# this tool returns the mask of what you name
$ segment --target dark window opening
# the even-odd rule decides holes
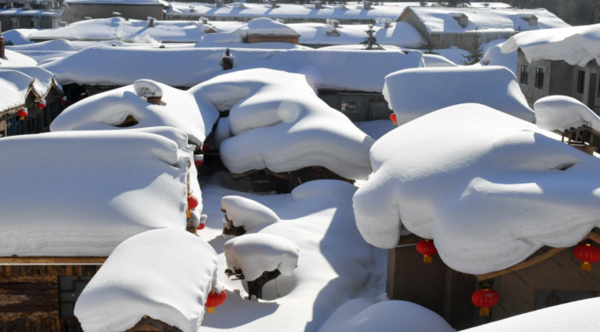
[[[92,277],[90,276],[59,276],[59,318],[75,318],[74,311],[75,303],[85,287]]]
[[[124,121],[124,122],[116,126],[121,128],[130,127],[137,125],[139,123],[133,116],[129,115]]]
[[[529,65],[525,64],[521,64],[520,77],[520,83],[526,85],[528,84],[528,75]]]
[[[357,102],[343,102],[341,105],[341,111],[345,113],[359,113],[359,103]]]
[[[543,89],[544,85],[545,73],[545,69],[542,67],[537,67],[536,70],[535,83],[535,87],[540,90]]]
[[[582,94],[584,93],[585,81],[585,71],[578,71],[576,91],[578,94]]]

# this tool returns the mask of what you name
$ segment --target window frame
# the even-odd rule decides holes
[[[536,66],[535,82],[534,83],[535,88],[540,89],[538,90],[543,90],[544,86],[545,74],[546,68],[543,66]]]
[[[520,72],[519,83],[524,85],[528,85],[529,79],[529,64],[525,64],[523,63],[521,64],[520,65]]]
[[[10,24],[9,25],[11,29],[21,28],[20,27],[20,17],[18,16],[11,16],[9,19]]]
[[[586,74],[585,70],[580,70],[578,69],[577,75],[576,88],[575,92],[578,94],[579,94],[583,95],[585,91],[585,80]]]

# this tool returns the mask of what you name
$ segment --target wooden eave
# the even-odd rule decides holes
[[[13,256],[9,257],[0,257],[0,265],[102,265],[106,261],[107,257],[94,257],[58,256],[36,256],[28,257]]]

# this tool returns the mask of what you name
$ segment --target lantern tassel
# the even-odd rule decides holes
[[[393,125],[396,126],[398,125],[397,121],[393,121]]]
[[[187,218],[191,218],[191,211],[188,209],[186,209],[186,214]]]
[[[207,307],[207,313],[212,314],[216,313],[215,312],[215,308],[213,307]]]
[[[432,256],[426,255],[424,255],[423,258],[423,262],[426,263],[432,263]]]
[[[22,121],[24,121],[25,117],[23,116],[21,116],[20,119]]]
[[[490,313],[490,308],[488,307],[484,307],[480,308],[480,316],[485,317],[489,317]]]
[[[592,266],[589,262],[583,262],[581,266],[581,269],[585,271],[591,272]]]

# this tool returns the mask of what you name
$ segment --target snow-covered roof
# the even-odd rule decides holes
[[[454,270],[474,274],[481,274],[504,269],[523,261],[543,246],[569,247],[578,243],[595,227],[600,226],[600,160],[561,142],[559,135],[540,129],[535,125],[480,104],[461,104],[434,112],[399,127],[376,142],[371,150],[371,158],[374,174],[358,190],[353,199],[357,225],[366,241],[381,248],[394,248],[399,242],[402,227],[423,238],[433,239],[442,260]],[[414,144],[414,137],[420,137],[419,144]]]
[[[167,6],[167,2],[163,0],[65,0],[64,2],[67,6],[70,4],[80,4],[87,5],[85,4],[96,5],[138,5],[142,6],[149,5],[158,5],[166,7]]]
[[[196,332],[203,321],[205,309],[204,305],[212,288],[216,284],[217,262],[217,255],[214,249],[205,241],[183,230],[162,229],[144,232],[128,239],[116,247],[104,264],[87,285],[77,300],[74,313],[84,329],[89,332],[126,331],[133,327],[145,316],[161,321],[184,332]]]
[[[140,131],[78,131],[76,132],[50,133],[3,138],[0,142],[0,153],[11,158],[0,158],[0,183],[12,190],[0,192],[0,227],[0,256],[106,256],[122,241],[141,232],[158,228],[177,228],[184,230],[186,226],[187,189],[186,182],[191,156],[189,150],[164,136]]]
[[[518,85],[515,75],[505,67],[493,66],[468,66],[464,67],[447,67],[410,69],[394,73],[387,76],[383,94],[396,115],[400,125],[445,107],[465,103],[479,103],[502,111],[506,113],[530,122],[534,122],[535,117]]]
[[[15,113],[25,105],[27,97],[32,87],[33,79],[29,76],[18,71],[12,70],[6,70],[0,69],[0,94],[3,96],[0,99],[0,115],[6,112]]]
[[[10,42],[14,45],[20,45],[29,44],[33,43],[28,38],[30,34],[40,30],[37,29],[14,29],[2,32],[1,34],[5,39],[6,44]]]
[[[7,9],[0,9],[0,16],[32,16],[49,17],[60,18],[65,10],[63,9],[57,10],[35,9],[11,8]]]
[[[62,89],[58,84],[55,79],[54,74],[40,67],[34,66],[29,67],[19,66],[4,66],[0,65],[0,72],[5,73],[9,71],[17,71],[23,73],[31,78],[32,86],[32,91],[37,99],[44,99],[53,87],[58,90],[62,92]]]
[[[62,112],[50,125],[51,131],[94,130],[126,130],[134,128],[146,128],[162,126],[173,127],[179,129],[187,134],[189,140],[198,146],[202,146],[206,137],[211,131],[219,116],[217,109],[206,107],[199,107],[193,94],[157,82],[149,81],[162,90],[162,105],[155,105],[148,102],[142,96],[138,96],[135,86],[148,81],[140,80],[131,85],[109,91],[92,96],[72,105]],[[138,123],[133,126],[125,128],[116,128],[131,115]]]
[[[25,55],[12,51],[8,49],[5,49],[5,55],[6,59],[0,59],[0,66],[35,66],[39,63],[33,59]]]
[[[513,32],[517,30],[524,31],[568,27],[569,25],[552,13],[544,9],[500,9],[478,8],[459,8],[437,7],[411,7],[406,9],[413,12],[416,16],[425,26],[430,33],[434,34],[451,33],[472,32],[477,31],[481,33],[494,32]],[[461,26],[457,18],[462,15],[468,16],[468,26]],[[537,24],[530,25],[529,21],[532,16],[537,17]]]
[[[595,59],[600,65],[600,24],[570,27],[565,28],[540,31],[535,31],[517,34],[509,39],[502,47],[502,52],[507,53],[513,52],[521,49],[529,62],[536,60],[542,60],[565,61],[572,65],[578,65],[584,67],[591,61]]]
[[[535,102],[534,106],[536,119],[536,123],[540,128],[552,131],[556,130],[563,131],[573,128],[579,128],[583,126],[587,126],[599,132],[600,132],[600,117],[584,104],[582,102],[571,97],[557,95],[555,96],[549,96],[542,98]]]
[[[311,166],[322,166],[341,176],[351,179],[365,179],[371,172],[367,153],[374,141],[360,130],[342,113],[330,107],[318,97],[304,75],[295,74],[261,68],[224,74],[190,89],[197,99],[209,99],[211,104],[222,110],[230,110],[229,121],[232,137],[225,139],[220,146],[220,155],[224,165],[233,173],[240,174],[250,170],[268,169],[275,172],[288,172]]]
[[[257,3],[236,3],[226,4],[221,7],[216,7],[214,3],[169,2],[169,6],[166,12],[167,17],[172,16],[212,16],[232,18],[255,18],[262,17],[286,19],[313,19],[324,20],[328,18],[340,20],[374,20],[378,18],[388,18],[396,20],[405,7],[387,5],[372,5],[370,10],[365,10],[363,4],[343,5],[323,5],[321,9],[315,9],[315,5],[279,4],[274,9],[271,4]],[[415,5],[419,5],[419,2],[404,3],[403,6]],[[190,7],[194,7],[192,12]]]
[[[257,35],[289,36],[299,36],[300,34],[291,27],[277,21],[273,20],[269,18],[258,18],[250,21],[244,26],[242,28],[243,33],[248,36]]]

